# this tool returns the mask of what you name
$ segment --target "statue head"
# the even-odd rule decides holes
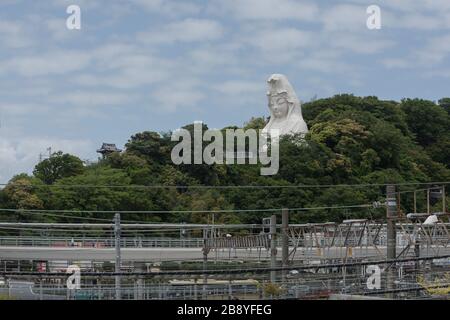
[[[301,114],[301,105],[299,100],[296,95],[296,94],[288,80],[287,77],[281,74],[273,74],[267,81],[269,89],[267,93],[268,98],[269,102],[269,107],[271,114],[274,118],[281,119],[288,118],[292,113],[296,111]]]
[[[301,104],[293,88],[285,75],[279,74],[274,74],[267,80],[268,86],[268,90],[267,94],[271,116],[270,120],[265,129],[277,128],[281,130],[281,134],[306,133],[308,130],[306,124],[303,119],[301,111]]]
[[[282,119],[286,118],[289,112],[289,109],[293,108],[292,107],[292,103],[288,101],[287,96],[284,92],[279,94],[273,95],[269,95],[269,108],[271,112],[271,113],[275,118]]]

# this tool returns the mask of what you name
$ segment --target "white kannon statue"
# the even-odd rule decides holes
[[[267,93],[271,115],[270,120],[263,130],[263,132],[270,132],[270,130],[279,130],[279,135],[297,134],[298,133],[305,134],[309,131],[307,125],[303,118],[301,110],[301,104],[296,94],[288,80],[287,77],[281,74],[274,74],[267,80],[269,89]]]

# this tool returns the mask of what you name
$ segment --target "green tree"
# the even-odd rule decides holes
[[[43,201],[40,198],[37,194],[37,189],[42,183],[31,177],[26,174],[21,174],[14,177],[10,180],[6,186],[3,191],[5,204],[8,208],[23,209],[42,209],[44,205]]]
[[[401,104],[402,109],[406,115],[406,120],[410,129],[415,135],[416,142],[425,147],[430,145],[438,140],[443,135],[449,135],[450,122],[449,115],[440,107],[434,103],[435,102],[419,99],[404,99]]]
[[[135,134],[130,139],[125,146],[128,153],[144,157],[149,163],[160,164],[164,164],[170,161],[170,155],[173,143],[170,140],[170,133],[160,133],[149,131],[144,132]]]
[[[244,124],[244,128],[245,130],[249,129],[262,130],[265,126],[267,124],[267,120],[263,117],[252,117],[249,121]]]
[[[52,154],[50,158],[42,161],[36,165],[33,172],[34,176],[42,181],[47,184],[52,184],[56,181],[62,178],[74,176],[81,174],[84,170],[83,162],[77,157],[69,154],[64,154],[60,151]]]
[[[440,106],[450,114],[450,98],[446,97],[447,98],[443,98],[438,101],[439,105]]]
[[[406,99],[401,102],[380,100],[376,97],[358,97],[346,94],[304,103],[303,110],[310,132],[304,137],[300,135],[283,137],[280,142],[280,165],[278,173],[272,176],[260,176],[261,165],[232,165],[226,164],[174,165],[170,158],[172,147],[178,142],[172,142],[169,133],[143,132],[132,136],[126,146],[126,152],[112,154],[104,160],[78,171],[63,161],[70,170],[56,170],[51,164],[62,159],[61,153],[35,169],[35,178],[25,175],[16,176],[0,193],[0,206],[5,208],[70,210],[149,211],[184,211],[175,213],[129,213],[124,215],[123,220],[211,223],[212,215],[203,211],[214,210],[226,211],[215,215],[216,223],[258,223],[273,212],[269,209],[290,207],[292,222],[298,223],[326,221],[338,221],[349,218],[385,216],[381,209],[354,208],[348,209],[295,210],[295,208],[326,207],[343,205],[366,204],[383,199],[385,190],[379,187],[361,188],[296,188],[301,185],[356,184],[379,184],[412,181],[424,182],[449,180],[450,144],[448,106],[448,98],[441,99],[438,105],[430,100]],[[261,129],[265,124],[265,117],[251,119],[242,126],[246,129]],[[401,206],[404,212],[410,212],[412,203],[411,194],[402,194]],[[112,219],[110,214],[79,213],[85,217]],[[41,220],[65,222],[65,218],[42,216]],[[254,187],[238,188],[213,188],[217,186],[243,186]],[[183,127],[192,133],[193,124]],[[36,216],[19,216],[20,219],[30,219]],[[203,130],[209,128],[204,123]]]

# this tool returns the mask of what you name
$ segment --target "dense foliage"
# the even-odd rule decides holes
[[[149,210],[162,212],[148,214],[128,213],[124,219],[135,220],[181,222],[210,222],[211,214],[202,213],[201,210],[221,210],[226,212],[215,215],[215,222],[237,223],[242,222],[259,222],[271,213],[225,211],[280,208],[302,208],[367,204],[382,199],[384,190],[378,186],[360,187],[276,188],[280,186],[353,184],[373,184],[411,182],[450,181],[450,98],[441,99],[439,103],[418,99],[405,99],[400,102],[380,100],[376,97],[356,97],[352,95],[338,95],[331,98],[316,100],[303,105],[303,115],[310,129],[304,140],[295,136],[284,138],[280,146],[280,170],[275,176],[260,176],[259,165],[174,165],[169,157],[176,142],[171,142],[170,133],[142,132],[132,136],[126,145],[126,151],[113,154],[95,164],[84,166],[78,158],[72,155],[57,153],[37,165],[32,176],[21,174],[14,177],[0,193],[0,208],[26,209],[102,211],[116,210],[137,211]],[[347,218],[384,216],[383,209],[359,208],[303,211],[293,210],[293,221],[338,221]],[[27,221],[31,220],[50,221],[72,221],[61,216],[20,213],[3,213],[3,219]],[[406,212],[412,210],[412,193],[404,193],[401,200],[402,210]],[[252,118],[243,128],[262,128],[268,119]],[[113,218],[110,213],[70,213],[82,217]],[[418,210],[425,210],[425,193],[418,192]],[[217,188],[217,186],[262,186],[273,186],[269,188]],[[440,210],[440,199],[433,202],[434,210]],[[163,185],[171,188],[143,187]],[[407,191],[414,187],[404,186],[402,190]],[[192,131],[192,124],[184,127]]]

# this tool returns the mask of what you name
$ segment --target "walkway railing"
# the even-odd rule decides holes
[[[114,248],[115,243],[113,238],[61,238],[21,237],[0,237],[0,246],[38,247],[72,247],[95,248]],[[182,239],[162,238],[147,238],[143,239],[129,238],[121,238],[121,248],[161,248],[199,248],[203,247],[203,239],[199,238]]]

